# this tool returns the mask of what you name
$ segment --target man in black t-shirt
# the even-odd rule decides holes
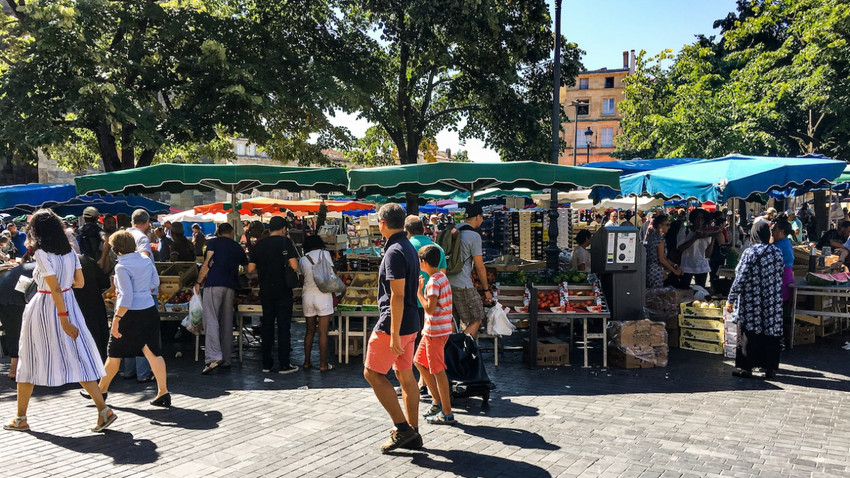
[[[285,267],[291,267],[294,271],[298,271],[298,254],[292,241],[286,237],[286,222],[284,218],[275,215],[269,222],[269,236],[257,242],[251,251],[247,273],[258,273],[261,303],[263,311],[261,322],[261,331],[263,372],[277,371],[281,374],[293,373],[300,368],[290,363],[291,337],[290,333],[293,303],[292,289],[287,286],[285,276]],[[278,328],[277,336],[278,346],[279,369],[275,369],[272,354],[275,337],[275,323]]]

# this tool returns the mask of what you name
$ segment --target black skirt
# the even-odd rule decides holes
[[[160,337],[160,319],[158,309],[154,306],[147,309],[139,310],[128,310],[119,322],[119,332],[123,337],[117,338],[110,334],[107,352],[107,357],[118,358],[126,358],[143,356],[143,349],[146,344],[154,355],[161,356]]]
[[[781,348],[782,337],[776,337],[760,334],[756,334],[748,330],[743,327],[739,327],[739,333],[735,364],[737,368],[748,370],[758,367],[767,370],[778,370]]]

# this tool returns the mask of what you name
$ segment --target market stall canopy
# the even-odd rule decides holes
[[[81,216],[86,207],[94,207],[102,214],[125,214],[130,215],[137,209],[143,209],[152,215],[165,214],[170,212],[170,205],[140,196],[134,195],[108,195],[79,196],[50,208],[60,216],[72,215]]]
[[[711,201],[720,204],[732,199],[754,199],[771,191],[813,187],[826,187],[840,175],[846,166],[845,162],[828,159],[729,155],[725,157],[627,175],[621,178],[621,196],[645,195],[664,198],[696,199],[702,202]]]
[[[592,189],[583,189],[579,190],[569,191],[564,192],[558,191],[558,203],[568,203],[572,204],[579,201],[587,200],[590,196]],[[548,201],[550,198],[550,193],[545,193],[541,191],[531,195],[531,198],[535,201]]]
[[[183,164],[165,163],[145,167],[99,174],[86,175],[75,178],[76,187],[79,194],[110,193],[146,193],[163,191],[175,193],[191,190],[205,191],[219,190],[234,194],[256,189],[265,190],[285,189],[290,191],[313,190],[321,193],[346,190],[347,178],[344,168],[312,168],[281,166],[241,164]]]
[[[173,223],[176,222],[192,223],[209,222],[221,223],[228,222],[228,215],[223,213],[207,214],[197,214],[190,210],[171,214],[160,217],[160,222],[168,221]],[[261,216],[253,215],[241,215],[240,220],[245,221],[262,220]]]
[[[603,200],[595,205],[593,200],[588,199],[571,203],[571,208],[576,209],[594,209],[598,210],[617,209],[635,209],[636,205],[639,210],[647,210],[656,207],[660,207],[664,205],[663,199],[646,197],[639,197],[635,198],[623,198]]]
[[[300,212],[318,212],[322,201],[318,199],[302,200],[298,201],[268,198],[253,198],[241,201],[237,203],[241,214],[250,214],[257,209],[261,212],[278,212],[282,209]],[[370,203],[345,200],[324,200],[329,212],[373,209],[374,205]],[[229,211],[233,208],[230,202],[218,202],[206,205],[195,206],[194,211],[199,214],[208,213],[220,213]]]
[[[554,187],[565,190],[580,187],[607,186],[619,190],[619,171],[603,169],[582,168],[531,161],[519,161],[517,162],[483,163],[464,163],[444,162],[410,165],[392,166],[354,170],[349,171],[349,190],[359,196],[375,194],[421,193],[434,189],[450,192],[455,191],[466,191],[474,194],[487,188],[537,188]]]
[[[617,169],[622,170],[622,175],[654,170],[667,167],[682,165],[704,160],[704,158],[658,158],[656,159],[639,159],[611,161],[584,164],[579,167]]]
[[[71,200],[77,195],[74,186],[69,184],[25,184],[27,185],[0,186],[0,211],[13,215],[18,215],[30,213],[41,207],[48,207]]]

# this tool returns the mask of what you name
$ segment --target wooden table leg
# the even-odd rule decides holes
[[[583,326],[583,349],[584,363],[583,367],[585,368],[589,367],[588,362],[589,362],[588,357],[588,333],[587,318],[582,318]]]

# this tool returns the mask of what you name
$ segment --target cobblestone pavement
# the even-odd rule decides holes
[[[387,438],[390,423],[362,376],[359,358],[326,374],[314,369],[284,376],[260,373],[257,349],[247,349],[244,363],[235,362],[233,368],[203,377],[187,343],[169,345],[167,360],[174,407],[166,411],[148,405],[156,386],[116,379],[108,401],[120,417],[111,430],[102,435],[88,432],[96,417],[94,407],[78,396],[79,387],[37,388],[28,413],[33,432],[0,432],[0,459],[4,476],[154,476],[171,477],[216,476],[466,476],[546,477],[551,476],[694,476],[850,476],[850,353],[839,348],[847,337],[834,336],[783,354],[782,369],[774,382],[733,378],[731,363],[718,356],[672,349],[667,368],[632,370],[571,367],[529,370],[522,365],[520,352],[502,353],[499,367],[493,366],[491,353],[485,353],[491,377],[496,386],[489,411],[482,410],[480,399],[461,399],[454,404],[459,425],[452,427],[422,425],[424,449],[382,456],[377,447]],[[14,383],[4,379],[0,383],[0,414],[5,422],[14,415]],[[0,362],[0,371],[5,375],[9,363],[7,357]],[[302,336],[303,326],[294,326],[294,337]]]

